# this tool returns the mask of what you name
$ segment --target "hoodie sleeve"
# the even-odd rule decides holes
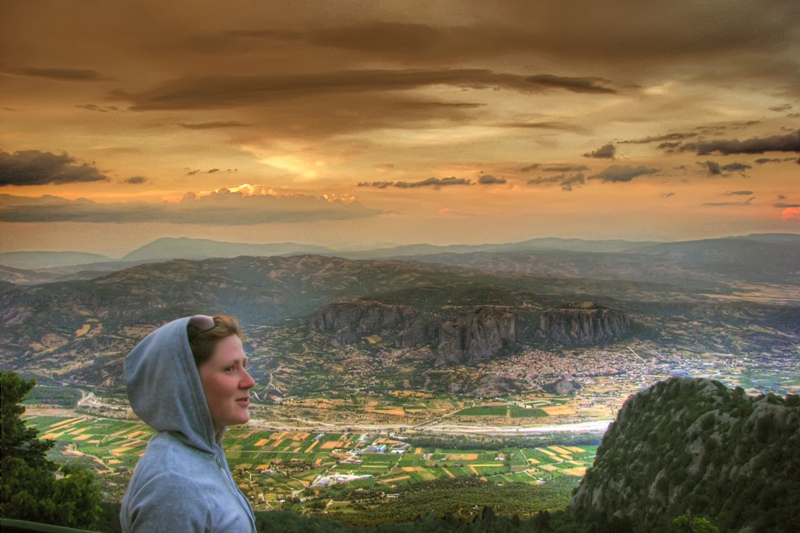
[[[211,507],[206,500],[205,493],[190,479],[171,475],[159,475],[152,478],[134,494],[129,509],[130,529],[125,533],[156,533],[170,531],[192,533],[200,533],[213,531]]]

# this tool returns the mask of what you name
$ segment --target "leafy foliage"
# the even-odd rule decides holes
[[[396,498],[373,505],[368,504],[369,493],[342,494],[348,489],[343,486],[332,487],[329,496],[336,501],[359,499],[352,506],[356,513],[329,509],[326,516],[350,525],[373,526],[393,522],[411,522],[423,515],[450,516],[463,521],[471,521],[487,507],[491,507],[496,514],[507,518],[515,515],[524,518],[530,518],[540,511],[562,509],[566,506],[568,494],[575,485],[575,480],[566,476],[557,476],[540,486],[521,483],[508,483],[500,485],[473,477],[461,477],[453,479],[440,479],[396,487]]]
[[[681,515],[672,521],[673,526],[681,533],[718,533],[719,529],[706,519],[704,518],[695,518],[691,519],[685,515]]]
[[[93,474],[89,470],[72,465],[59,467],[46,458],[46,453],[53,445],[53,441],[37,439],[37,429],[26,427],[20,417],[25,410],[21,403],[35,384],[35,380],[25,381],[12,372],[0,371],[0,380],[2,423],[2,435],[0,442],[2,473],[0,480],[0,517],[33,521],[71,527],[89,527],[94,524],[100,513],[100,494],[93,482]]]
[[[402,523],[394,522],[385,523],[375,527],[346,526],[338,522],[312,517],[302,516],[292,512],[284,511],[261,512],[256,514],[257,530],[261,533],[303,533],[307,532],[334,533],[443,533],[451,532],[460,533],[552,533],[558,531],[566,533],[573,531],[564,512],[551,513],[544,511],[527,520],[516,517],[497,516],[491,507],[483,507],[474,518],[467,520],[460,520],[451,514],[440,516],[433,514],[419,517],[412,521]]]
[[[741,388],[730,390],[719,382],[702,379],[673,378],[655,385],[628,400],[598,448],[595,462],[571,501],[571,508],[577,519],[584,522],[606,515],[628,518],[635,527],[645,531],[668,530],[674,516],[705,516],[722,530],[739,530],[748,526],[760,531],[789,531],[800,511],[800,411],[793,396],[784,399],[772,394],[748,397]],[[691,522],[675,526],[694,527]]]

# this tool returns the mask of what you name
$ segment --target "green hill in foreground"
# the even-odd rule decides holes
[[[571,500],[570,512],[580,522],[589,523],[614,517],[630,523],[636,531],[670,531],[673,518],[680,515],[705,517],[723,531],[788,532],[800,529],[800,397],[792,395],[782,398],[770,394],[749,398],[740,387],[731,391],[719,382],[702,379],[674,378],[655,385],[629,399],[605,434],[594,463]]]

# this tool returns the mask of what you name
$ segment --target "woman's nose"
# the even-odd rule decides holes
[[[247,370],[244,370],[244,375],[242,380],[239,385],[240,388],[245,389],[249,389],[254,387],[256,383],[252,377]]]

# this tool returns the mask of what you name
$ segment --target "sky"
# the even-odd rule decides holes
[[[345,249],[410,243],[463,244],[512,242],[541,237],[675,241],[769,232],[800,233],[800,3],[795,0],[643,0],[595,1],[471,0],[379,1],[4,0],[0,5],[0,243],[2,251],[73,250],[120,256],[160,237],[186,236],[236,242],[299,242]]]

